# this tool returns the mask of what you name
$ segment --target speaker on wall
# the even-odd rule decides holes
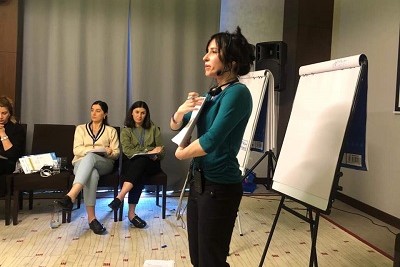
[[[255,70],[261,70],[266,69],[270,70],[273,76],[274,76],[275,88],[276,91],[280,91],[284,89],[284,80],[285,76],[284,69],[286,63],[287,51],[287,46],[285,42],[279,41],[272,42],[264,42],[256,44],[255,55]]]

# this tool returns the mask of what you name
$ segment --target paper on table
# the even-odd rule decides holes
[[[25,156],[20,158],[19,161],[23,170],[25,174],[27,174],[39,171],[42,167],[46,165],[49,166],[53,166],[55,161],[56,161],[56,156],[54,152],[50,153],[46,153],[42,154]]]
[[[202,97],[203,101],[201,105],[197,105],[196,107],[197,109],[192,111],[191,117],[187,125],[174,137],[171,140],[179,146],[189,142],[192,133],[197,121],[198,117],[205,102],[205,97]]]

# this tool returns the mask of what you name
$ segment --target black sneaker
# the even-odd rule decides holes
[[[144,228],[147,224],[144,220],[139,217],[140,216],[135,215],[135,217],[131,219],[130,220],[130,221],[133,225],[134,226],[137,228]]]
[[[73,203],[71,199],[68,195],[65,195],[63,199],[61,200],[56,200],[55,203],[64,211],[71,212],[73,207]]]
[[[90,229],[96,234],[100,235],[106,232],[106,229],[97,219],[93,219],[89,224]]]
[[[122,203],[122,201],[120,199],[116,198],[109,204],[108,203],[108,207],[112,208],[111,209],[115,211],[119,209],[121,207]]]

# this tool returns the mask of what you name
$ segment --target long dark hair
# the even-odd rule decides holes
[[[98,101],[93,102],[91,106],[92,108],[94,104],[95,105],[99,105],[105,114],[105,116],[102,123],[105,125],[108,125],[108,106],[106,102],[100,100],[96,100]]]
[[[238,25],[234,33],[224,32],[217,33],[211,36],[210,40],[207,42],[206,51],[207,52],[209,44],[214,39],[219,50],[219,58],[224,66],[224,71],[229,71],[231,70],[238,75],[244,75],[248,73],[255,59],[254,50],[254,46],[248,43],[247,39],[242,35],[241,30]],[[234,66],[233,62],[237,62]]]
[[[137,108],[144,108],[146,111],[146,115],[143,122],[142,127],[142,128],[147,129],[149,129],[151,126],[150,111],[148,105],[143,101],[135,101],[128,110],[126,114],[125,123],[124,125],[127,127],[132,128],[136,127],[135,122],[132,115],[133,110]]]

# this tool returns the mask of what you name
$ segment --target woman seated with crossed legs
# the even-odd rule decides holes
[[[113,169],[115,160],[118,159],[120,151],[118,135],[116,129],[108,125],[108,106],[105,102],[98,100],[92,104],[90,113],[91,117],[91,122],[77,126],[75,132],[73,149],[74,157],[73,161],[75,178],[71,189],[63,199],[55,202],[64,210],[70,212],[76,199],[83,188],[83,192],[90,229],[96,234],[104,234],[106,229],[96,218],[95,212],[96,194],[98,183],[100,176],[110,173]],[[95,153],[95,149],[105,151],[99,154]]]
[[[125,196],[129,191],[128,201],[129,205],[128,218],[133,225],[138,228],[144,228],[147,223],[135,213],[135,209],[140,197],[145,182],[141,179],[146,175],[151,175],[161,171],[160,165],[160,161],[164,156],[164,152],[160,130],[150,119],[150,112],[147,104],[142,101],[136,101],[129,109],[126,116],[125,123],[126,127],[121,130],[120,140],[123,154],[122,173],[123,185],[121,191],[113,201],[108,205],[111,209],[116,210],[120,207]],[[134,155],[138,153],[146,153],[143,155]]]

